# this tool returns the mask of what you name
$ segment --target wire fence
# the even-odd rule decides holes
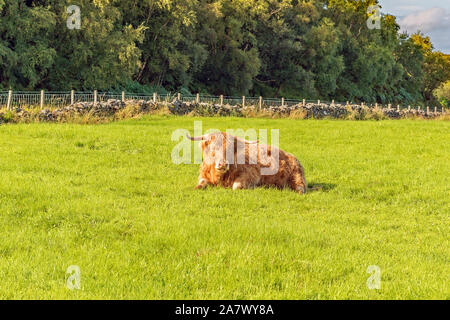
[[[261,97],[231,96],[218,96],[198,94],[194,95],[183,95],[179,93],[154,94],[145,94],[121,92],[122,93],[112,92],[78,92],[73,90],[65,92],[25,91],[0,91],[0,108],[4,108],[11,110],[18,108],[59,108],[71,105],[80,102],[103,102],[111,99],[124,100],[140,100],[158,102],[170,102],[177,99],[183,102],[200,103],[237,105],[244,106],[257,106],[261,108],[289,106],[301,104],[305,105],[309,103],[326,104],[339,104],[343,105],[354,104],[359,104],[363,106],[371,107],[395,109],[415,109],[420,110],[420,108],[430,110],[430,108],[425,106],[392,106],[391,104],[385,105],[374,103],[370,104],[364,103],[354,103],[351,101],[342,102],[300,99],[268,98]],[[433,111],[438,112],[435,106]]]

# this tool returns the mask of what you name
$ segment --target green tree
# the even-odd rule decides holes
[[[66,23],[68,16],[65,9],[74,2],[70,1],[43,0],[37,1],[9,0],[7,4],[1,5],[0,36],[0,80],[3,86],[18,89],[33,89],[44,88],[52,90],[85,89],[106,89],[132,76],[140,64],[140,52],[136,45],[142,38],[143,28],[120,24],[120,11],[108,0],[98,0],[94,2],[86,0],[80,0],[75,3],[81,7],[81,30],[68,29]]]
[[[419,33],[411,36],[399,33],[399,27],[394,16],[382,15],[380,29],[367,28],[368,6],[379,4],[378,0],[123,0],[7,0],[0,0],[0,87],[17,89],[80,90],[119,90],[123,89],[150,92],[156,87],[174,91],[234,95],[246,94],[279,97],[409,104],[424,103],[437,103],[435,92],[442,83],[450,79],[450,57],[434,50],[429,38]],[[66,8],[70,3],[81,7],[81,30],[69,30],[66,25],[67,17]]]
[[[130,79],[140,66],[140,59],[141,53],[136,44],[142,41],[145,28],[141,26],[135,27],[129,24],[123,24],[121,12],[110,0],[98,0],[93,2],[88,0],[79,0],[76,4],[80,6],[81,12],[81,29],[68,29],[66,23],[68,16],[66,12],[66,7],[74,2],[54,0],[47,2],[58,18],[53,35],[52,46],[56,49],[57,53],[52,72],[48,75],[47,86],[51,89],[56,90],[60,89],[67,90],[71,88],[89,90],[95,89],[104,90]]]
[[[189,86],[192,81],[193,73],[197,72],[203,65],[208,53],[203,46],[195,41],[196,36],[194,24],[197,23],[197,16],[200,9],[196,0],[186,0],[182,1],[176,0],[124,0],[118,2],[118,7],[122,13],[123,23],[131,25],[135,28],[145,27],[142,44],[137,45],[142,52],[140,68],[133,78],[140,83],[158,86],[163,86],[169,89],[176,89],[181,86]]]
[[[51,70],[57,55],[56,51],[52,45],[52,37],[56,22],[56,17],[55,13],[42,6],[32,6],[21,0],[8,0],[8,4],[0,1],[0,81],[5,88],[26,89],[42,88],[45,86],[44,82]]]
[[[450,81],[446,81],[448,82],[443,83],[437,88],[435,89],[433,93],[435,97],[439,102],[441,105],[447,108],[450,107]]]
[[[196,42],[205,47],[209,54],[202,68],[194,73],[194,85],[199,91],[217,94],[236,95],[247,94],[252,87],[254,78],[258,73],[260,68],[260,60],[256,46],[256,39],[252,32],[254,22],[250,18],[243,2],[241,6],[226,0],[220,0],[211,3],[204,1],[198,17],[197,34]]]
[[[422,66],[424,73],[423,92],[423,96],[426,102],[432,104],[438,103],[432,92],[443,83],[450,79],[450,58],[442,53],[433,51],[433,46],[430,40],[430,38],[420,33],[416,33],[411,36],[412,41],[421,48],[424,56],[424,60]]]

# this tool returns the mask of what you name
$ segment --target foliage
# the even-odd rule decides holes
[[[136,46],[142,39],[142,35],[145,28],[141,26],[134,28],[129,25],[119,23],[121,15],[120,11],[108,0],[98,0],[93,2],[88,0],[80,0],[76,2],[81,8],[81,29],[68,29],[65,24],[68,17],[66,10],[71,1],[50,0],[46,1],[37,1],[9,0],[7,4],[1,8],[0,33],[0,81],[4,86],[16,89],[38,89],[45,88],[50,90],[89,89],[96,88],[104,90],[128,79],[136,72],[140,64],[140,51]]]
[[[423,94],[426,101],[434,101],[433,91],[441,84],[450,79],[450,56],[439,52],[433,52],[433,47],[429,38],[419,33],[415,33],[411,38],[422,50],[424,57],[423,67],[425,78],[423,84]]]
[[[447,108],[450,107],[450,81],[444,82],[446,83],[441,84],[441,86],[434,90],[434,95],[436,99],[440,102],[442,106],[447,107]]]
[[[442,83],[450,79],[450,57],[439,52],[435,52],[429,38],[419,33],[414,35],[400,34],[395,17],[388,15],[382,16],[380,30],[367,28],[367,6],[378,4],[377,0],[139,0],[76,0],[10,0],[0,2],[0,88],[63,90],[128,90],[141,93],[172,91],[191,93],[265,96],[363,102],[371,103],[438,104],[433,92]],[[67,15],[66,8],[70,3],[81,7],[81,30],[69,30],[66,26]]]
[[[166,94],[167,90],[164,88],[160,86],[154,85],[144,85],[136,81],[129,80],[127,81],[122,83],[115,86],[108,91],[119,93],[125,90],[128,94],[129,93],[153,94],[155,91],[159,94]]]

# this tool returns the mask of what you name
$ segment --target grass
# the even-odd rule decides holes
[[[443,121],[350,121],[222,118],[193,118],[169,116],[147,116],[140,119],[97,125],[35,123],[0,126],[0,280],[0,299],[183,299],[449,299],[450,226],[449,221],[450,123]],[[193,120],[203,120],[203,128],[280,129],[280,148],[296,155],[304,165],[308,182],[323,189],[301,196],[288,190],[258,189],[237,191],[215,188],[200,191],[192,189],[197,183],[198,165],[174,165],[169,155],[177,142],[170,141],[174,129],[185,128],[193,133]],[[72,264],[81,268],[81,290],[66,289],[66,270]],[[366,284],[370,264],[381,268],[381,289],[369,290]]]

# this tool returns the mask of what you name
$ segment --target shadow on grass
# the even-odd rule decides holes
[[[315,182],[309,182],[308,185],[307,193],[314,192],[318,191],[327,192],[335,188],[336,186],[336,184],[327,183]]]
[[[320,191],[321,192],[328,192],[336,187],[336,184],[327,183],[313,182],[309,182],[308,185],[307,193],[316,192]],[[277,190],[286,189],[286,190],[290,188],[278,188],[271,186],[258,186],[254,188],[246,189],[247,190],[269,189]],[[220,186],[216,185],[208,185],[207,187],[203,189],[198,189],[200,190],[213,189],[222,189],[231,190],[231,188],[224,188]],[[194,190],[193,186],[192,188],[188,189]]]

